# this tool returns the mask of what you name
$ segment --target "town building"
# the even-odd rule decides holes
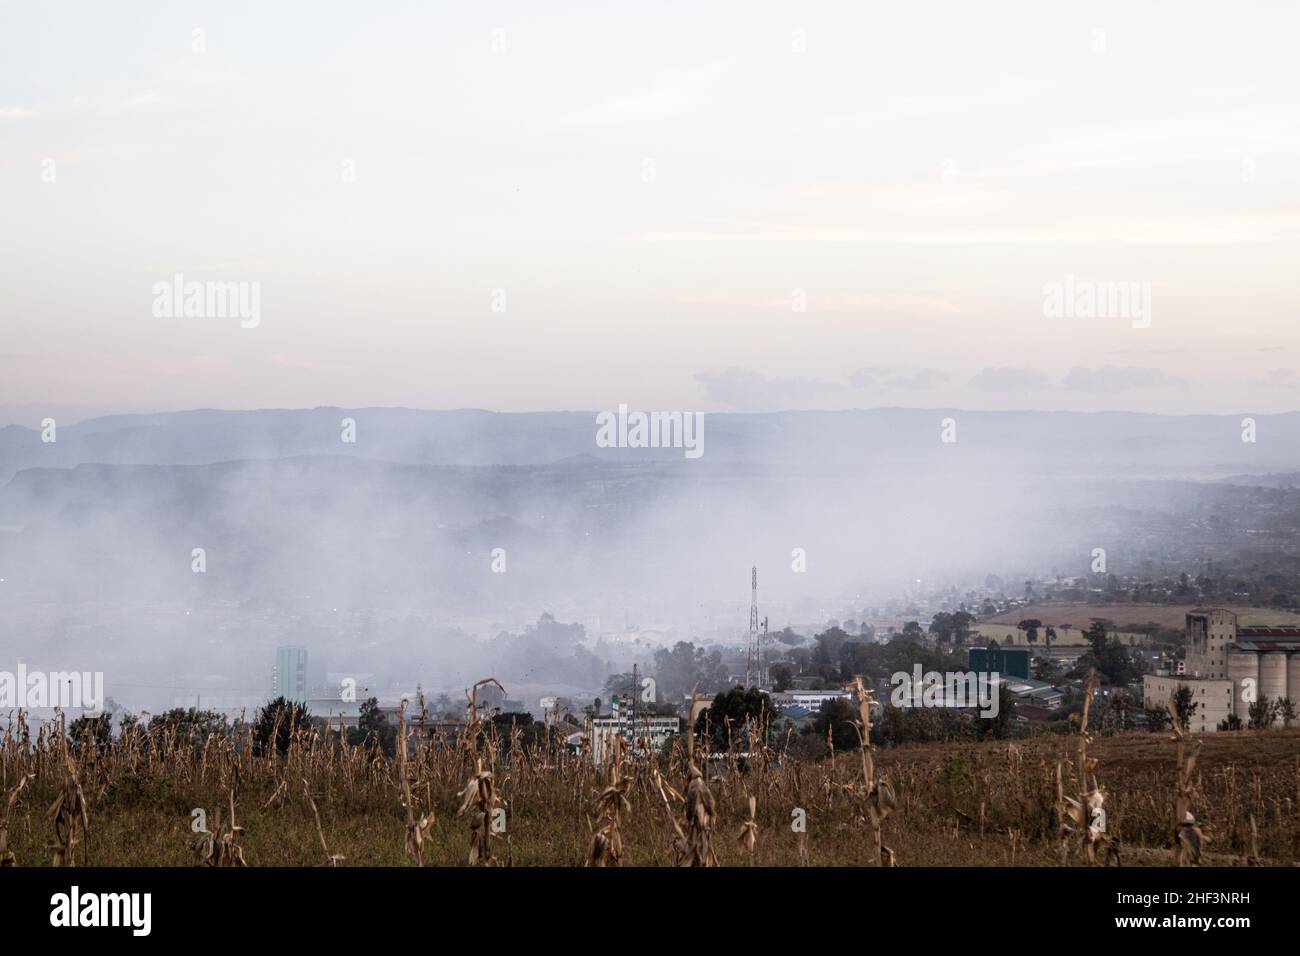
[[[773,695],[773,701],[779,707],[797,706],[805,708],[813,712],[819,711],[824,703],[831,700],[850,700],[852,695],[847,689],[822,689],[816,690],[792,689],[778,695]]]
[[[634,719],[629,711],[617,715],[594,717],[588,720],[588,730],[592,759],[599,767],[613,757],[616,737],[621,736],[630,754],[658,753],[671,738],[680,731],[681,719],[675,716],[638,716]]]
[[[1198,706],[1191,721],[1191,730],[1212,732],[1231,713],[1247,724],[1252,700],[1300,700],[1300,626],[1240,626],[1236,614],[1225,609],[1204,609],[1189,612],[1186,617],[1186,650],[1183,675],[1147,675],[1144,679],[1143,694],[1146,707],[1162,706],[1181,686],[1189,687]]]
[[[305,703],[308,696],[307,669],[307,649],[302,646],[281,646],[276,649],[275,665],[272,674],[272,692],[274,697],[282,697],[288,702]]]
[[[996,673],[1008,677],[1029,678],[1032,654],[1029,648],[1023,647],[1019,648],[999,647],[995,641],[987,647],[971,647],[968,652],[968,666],[970,670],[980,673]]]

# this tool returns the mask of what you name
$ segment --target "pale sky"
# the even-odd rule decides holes
[[[1300,409],[1300,3],[672,3],[0,3],[0,423],[66,415],[195,408],[397,405],[512,410],[641,408],[703,410],[899,406],[1256,413]],[[260,282],[261,321],[248,329],[236,317],[155,317],[152,287],[180,273],[190,282]],[[1047,318],[1045,285],[1073,281],[1150,284],[1150,325],[1119,317]]]

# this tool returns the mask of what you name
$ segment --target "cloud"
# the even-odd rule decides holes
[[[35,110],[18,107],[0,107],[0,121],[7,120],[18,120],[31,118],[40,114]]]
[[[730,366],[723,373],[701,372],[694,376],[704,387],[709,400],[737,408],[777,408],[818,395],[839,390],[843,387],[835,383],[806,379],[783,379],[771,378],[757,371]]]
[[[1300,378],[1294,370],[1290,369],[1275,369],[1269,372],[1263,383],[1269,387],[1292,387],[1300,383]]]
[[[169,100],[155,93],[145,92],[117,98],[85,97],[79,96],[73,99],[74,106],[86,108],[101,114],[117,114],[169,104]]]
[[[1106,366],[1101,368],[1074,367],[1067,373],[1062,382],[1063,387],[1070,390],[1092,392],[1113,392],[1161,387],[1175,384],[1175,380],[1170,378],[1161,369],[1146,367],[1124,367]]]
[[[970,381],[971,386],[990,392],[1008,392],[1029,389],[1041,388],[1049,385],[1049,379],[1043,372],[1029,368],[995,367],[982,369]]]
[[[900,370],[888,367],[865,367],[854,372],[849,378],[850,384],[856,388],[890,388],[919,390],[936,388],[948,381],[950,377],[948,373],[933,369]]]
[[[601,128],[669,118],[691,107],[699,98],[701,91],[714,83],[724,72],[726,65],[719,61],[695,69],[676,72],[659,77],[653,86],[632,91],[608,94],[599,101],[568,112],[551,121],[550,126],[565,131],[586,128]]]

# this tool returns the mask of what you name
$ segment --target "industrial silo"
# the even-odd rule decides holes
[[[1252,651],[1237,650],[1229,653],[1227,660],[1227,676],[1232,683],[1233,705],[1233,713],[1245,723],[1249,718],[1249,702],[1245,699],[1247,686],[1253,687],[1252,699],[1258,699],[1260,674],[1259,655]]]
[[[1287,696],[1287,654],[1282,651],[1270,651],[1261,655],[1260,666],[1260,681],[1259,690],[1260,698],[1267,698],[1271,701]]]

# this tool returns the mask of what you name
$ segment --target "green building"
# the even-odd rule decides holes
[[[968,668],[978,673],[997,673],[1004,676],[1025,678],[1030,678],[1031,652],[1028,648],[1001,648],[994,643],[987,648],[970,648],[968,654]]]

